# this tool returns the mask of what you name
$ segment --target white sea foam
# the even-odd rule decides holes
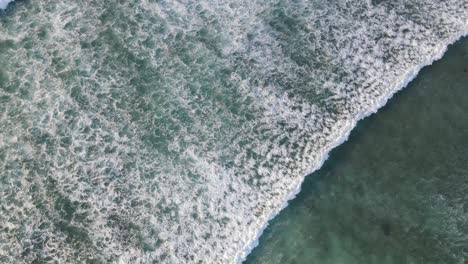
[[[445,47],[467,27],[468,7],[464,1],[451,0],[440,3],[393,1],[374,5],[372,1],[316,1],[272,2],[267,0],[177,1],[126,1],[110,5],[104,1],[89,2],[29,1],[32,7],[3,18],[0,36],[4,49],[0,55],[0,169],[0,196],[9,198],[0,201],[0,221],[10,228],[0,230],[0,254],[1,261],[12,262],[19,258],[27,262],[46,257],[61,262],[84,262],[95,258],[103,262],[232,263],[241,262],[255,245],[264,227],[298,192],[305,175],[319,168],[330,150],[343,142],[358,120],[374,112],[416,75],[420,68],[441,56]]]
[[[12,3],[13,1],[13,0],[0,0],[0,9],[5,9],[11,1]]]
[[[297,187],[292,191],[281,207],[270,215],[267,222],[260,228],[258,233],[255,238],[249,243],[241,256],[236,263],[242,263],[252,251],[259,243],[259,239],[263,232],[268,226],[268,222],[277,216],[282,210],[288,206],[288,202],[296,197],[301,190],[301,186],[306,176],[321,168],[329,156],[329,153],[334,149],[347,141],[352,130],[357,124],[361,120],[375,113],[381,108],[399,91],[406,87],[410,82],[416,78],[421,69],[432,64],[434,62],[442,58],[449,46],[455,43],[455,42],[468,35],[468,22],[466,29],[452,38],[436,52],[436,55],[431,59],[422,63],[415,68],[409,70],[402,83],[395,85],[394,90],[376,104],[372,106],[369,110],[357,116],[352,124],[344,129],[343,133],[331,147],[327,151],[322,154],[322,158],[319,163],[319,165],[306,172],[300,182],[297,183]]]

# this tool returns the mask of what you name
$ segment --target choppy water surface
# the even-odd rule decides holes
[[[352,133],[349,141],[332,152],[329,159],[319,171],[307,177],[297,198],[272,221],[260,240],[260,244],[249,256],[246,263],[253,263],[370,264],[378,263],[387,264],[439,264],[444,263],[463,264],[468,262],[468,118],[468,39],[466,38],[449,49],[444,58],[421,72],[409,86],[376,115],[362,121]]]
[[[104,262],[143,263],[233,263],[243,259],[267,222],[296,191],[306,174],[318,168],[330,149],[341,142],[359,118],[374,111],[416,74],[420,67],[441,56],[447,46],[468,30],[468,0],[430,1],[346,1],[205,0],[155,1],[52,1],[22,1],[12,5],[0,18],[0,241],[0,261],[6,263],[23,262],[100,263]]]
[[[8,5],[11,1],[12,0],[0,0],[0,9],[6,9]]]

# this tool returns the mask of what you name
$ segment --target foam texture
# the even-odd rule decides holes
[[[468,2],[463,0],[329,1],[213,0],[149,1],[83,1],[30,1],[0,19],[0,214],[0,263],[55,261],[62,263],[103,262],[131,263],[238,263],[249,253],[268,221],[297,193],[305,175],[319,168],[332,148],[342,143],[359,119],[374,112],[415,76],[421,67],[440,57],[448,46],[468,29]]]

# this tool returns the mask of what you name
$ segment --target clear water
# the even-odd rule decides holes
[[[468,110],[468,38],[450,48],[442,60],[423,70],[410,85],[376,115],[361,122],[352,132],[349,141],[332,152],[330,158],[320,170],[306,178],[301,192],[295,200],[272,221],[246,263],[334,263],[356,264],[375,263],[422,263],[426,264],[457,263],[468,263],[468,120],[466,114]]]
[[[242,260],[254,245],[267,221],[274,216],[297,191],[305,175],[320,167],[328,152],[343,141],[359,119],[375,111],[397,90],[403,87],[425,65],[440,57],[448,46],[468,30],[468,2],[464,0],[432,1],[347,1],[204,0],[52,1],[14,1],[0,16],[0,262],[121,263],[234,263]]]

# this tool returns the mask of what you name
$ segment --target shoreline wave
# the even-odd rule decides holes
[[[7,8],[8,4],[14,1],[15,0],[0,0],[0,10],[5,10]]]
[[[300,178],[296,188],[289,194],[283,204],[269,216],[267,221],[265,223],[259,230],[255,239],[250,242],[240,257],[235,262],[239,264],[244,262],[250,254],[259,244],[259,239],[268,226],[270,221],[274,219],[280,212],[288,206],[288,202],[296,198],[297,194],[300,193],[302,184],[307,176],[320,169],[328,158],[331,151],[347,141],[352,130],[357,126],[359,121],[369,116],[378,112],[378,110],[385,106],[390,99],[398,92],[407,87],[409,83],[413,81],[418,75],[421,70],[426,67],[441,59],[447,51],[450,46],[457,42],[462,38],[468,36],[468,20],[465,24],[465,29],[458,34],[448,40],[446,43],[442,44],[439,50],[435,52],[435,56],[421,63],[414,68],[409,70],[402,82],[396,84],[389,94],[383,97],[374,105],[370,107],[368,111],[362,113],[355,118],[349,121],[347,126],[342,129],[341,137],[338,137],[336,141],[330,145],[330,147],[323,153],[318,165],[313,168],[309,171],[301,178]]]
[[[2,21],[0,32],[5,48],[0,55],[3,66],[0,72],[0,107],[6,114],[0,116],[0,163],[6,168],[0,176],[8,181],[0,186],[0,192],[6,197],[14,191],[15,207],[6,199],[0,208],[10,208],[1,214],[10,229],[0,231],[0,239],[7,241],[1,248],[3,262],[14,262],[18,258],[30,263],[39,256],[61,262],[95,260],[103,262],[214,263],[241,263],[259,243],[259,239],[270,221],[296,197],[306,176],[322,167],[331,150],[345,142],[358,121],[376,111],[416,76],[420,69],[443,55],[450,41],[468,27],[468,7],[458,0],[436,5],[431,1],[428,5],[374,4],[363,1],[348,4],[344,1],[323,5],[324,1],[273,4],[269,1],[228,0],[214,7],[213,0],[146,3],[121,2],[115,5],[97,2],[26,1],[28,8],[16,8],[25,1],[13,1],[0,14]],[[64,237],[75,236],[74,229],[65,233],[52,227],[63,223],[72,224],[83,236],[72,243]],[[48,246],[36,251],[29,251],[29,241],[36,240],[38,232],[41,236],[37,243]],[[16,228],[29,227],[13,241]],[[34,228],[44,223],[48,226],[42,230]]]

